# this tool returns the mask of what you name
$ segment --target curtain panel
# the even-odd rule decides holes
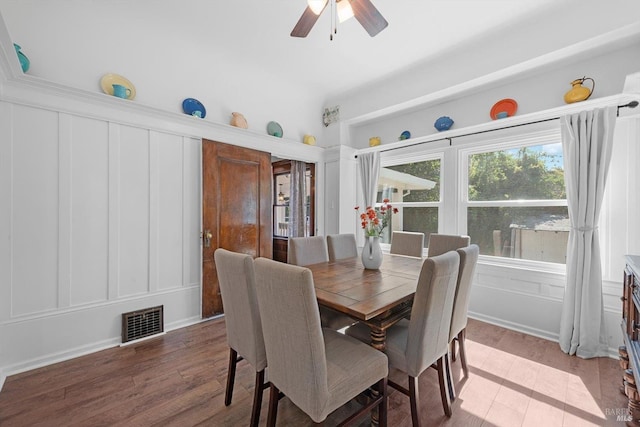
[[[616,106],[611,106],[590,111],[584,111],[562,117],[561,128],[565,175],[565,182],[571,228],[568,241],[566,269],[566,285],[561,318],[559,342],[561,349],[566,353],[584,358],[607,356],[608,346],[605,327],[602,288],[602,273],[599,238],[597,226],[610,162],[616,116]]]
[[[380,156],[379,152],[371,152],[358,155],[358,161],[361,180],[365,207],[372,207],[375,205],[377,193],[377,185],[380,168]]]
[[[289,220],[289,237],[304,237],[306,225],[306,198],[305,183],[306,163],[301,161],[291,161],[290,184],[290,192],[289,207],[290,211]]]

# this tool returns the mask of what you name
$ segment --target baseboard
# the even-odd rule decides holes
[[[559,335],[557,334],[516,323],[507,321],[482,314],[469,312],[467,317],[477,320],[507,329],[545,339],[559,344]],[[617,348],[608,347],[607,352],[609,358],[615,359],[619,359],[619,354]]]
[[[6,377],[64,361],[103,350],[121,345],[121,337],[118,336],[69,350],[49,355],[39,358],[27,360],[17,364],[1,367],[0,368],[0,391]],[[199,317],[193,317],[169,324],[165,326],[166,331],[170,331],[212,319],[203,319]]]
[[[559,338],[557,334],[547,331],[542,330],[521,324],[516,323],[474,312],[469,312],[468,317],[487,323],[530,335],[558,343]]]

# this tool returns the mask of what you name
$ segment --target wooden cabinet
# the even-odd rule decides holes
[[[623,279],[622,313],[623,317],[621,326],[625,345],[619,348],[620,364],[624,371],[621,390],[629,398],[628,412],[625,416],[628,425],[640,426],[640,398],[637,387],[640,377],[640,342],[638,342],[640,325],[640,256],[627,255]]]

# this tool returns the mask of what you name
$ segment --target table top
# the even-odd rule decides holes
[[[312,271],[314,281],[317,300],[321,304],[360,320],[369,320],[379,316],[403,303],[412,301],[417,285],[417,281],[424,259],[385,254],[380,270],[368,270],[364,268],[359,257],[351,258],[306,266]]]

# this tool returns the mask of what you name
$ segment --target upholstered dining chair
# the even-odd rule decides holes
[[[470,237],[465,235],[452,235],[432,233],[429,237],[428,244],[428,251],[427,253],[429,257],[440,255],[452,250],[457,250],[457,249],[469,246],[470,242]]]
[[[329,261],[327,246],[327,242],[324,236],[313,236],[311,237],[299,237],[289,238],[288,255],[288,263],[299,266],[304,266]],[[356,323],[354,319],[329,308],[320,306],[320,314],[323,327],[326,327],[337,330]]]
[[[220,248],[214,253],[219,285],[224,308],[228,344],[230,348],[225,397],[225,405],[230,406],[232,399],[237,362],[244,359],[253,367],[256,373],[250,427],[258,426],[263,392],[268,385],[264,383],[267,361],[260,317],[256,297],[253,258],[249,255],[236,253]]]
[[[428,368],[435,364],[437,370],[442,404],[446,415],[451,417],[451,396],[449,388],[450,375],[449,377],[448,342],[456,283],[459,267],[459,256],[457,252],[451,251],[442,255],[425,259],[419,276],[410,319],[403,319],[386,330],[386,351],[390,366],[408,374],[408,389],[390,380],[389,385],[409,396],[413,426],[420,426],[418,378]],[[364,324],[360,323],[346,329],[346,334],[364,341],[369,341],[369,330]]]
[[[424,242],[424,233],[412,232],[394,231],[392,234],[390,252],[392,254],[402,255],[416,257],[422,257]]]
[[[327,244],[324,236],[312,236],[310,237],[293,237],[289,238],[288,247],[288,263],[293,265],[304,266],[329,261],[328,257]]]
[[[331,261],[348,258],[355,257],[358,255],[356,241],[354,234],[334,234],[326,236],[329,260]]]
[[[451,359],[455,362],[455,342],[457,341],[459,345],[460,358],[462,367],[465,377],[468,377],[469,372],[467,363],[465,347],[466,329],[468,318],[468,310],[471,291],[471,286],[479,255],[479,246],[474,244],[456,250],[460,258],[460,262],[453,307],[449,338]],[[455,399],[455,391],[450,371],[449,370],[450,395],[452,399]]]
[[[387,356],[372,347],[333,330],[321,327],[312,274],[309,269],[277,262],[264,258],[257,258],[254,263],[255,268],[257,297],[262,323],[267,359],[269,364],[270,398],[267,426],[275,426],[279,394],[283,393],[316,423],[324,421],[330,413],[348,402],[373,385],[377,385],[379,395],[346,420],[344,425],[351,423],[378,406],[380,426],[386,425],[387,411],[387,399],[386,384],[388,372]]]

